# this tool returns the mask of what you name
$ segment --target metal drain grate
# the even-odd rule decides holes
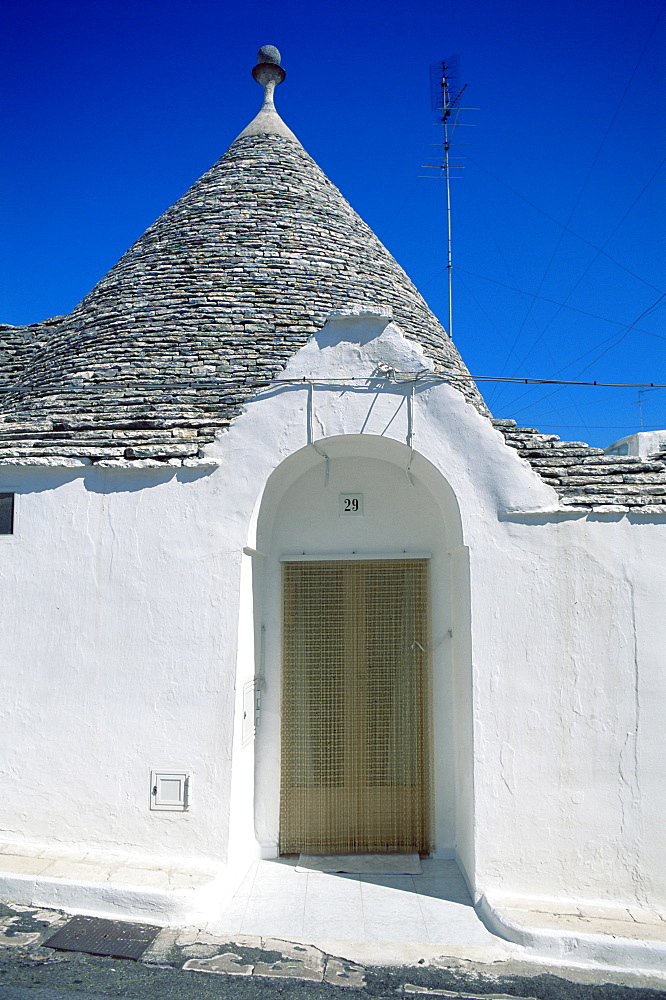
[[[44,946],[59,950],[72,951],[118,958],[138,959],[153,941],[161,928],[157,926],[82,916],[76,916],[44,942]]]

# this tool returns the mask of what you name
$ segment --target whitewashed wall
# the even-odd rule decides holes
[[[120,847],[153,856],[199,856],[216,846],[224,857],[229,793],[235,651],[224,635],[224,621],[236,597],[241,555],[229,551],[213,481],[188,471],[163,473],[86,470],[85,475],[55,470],[1,470],[0,479],[20,493],[16,540],[0,546],[0,621],[3,697],[0,706],[1,759],[0,826],[11,838],[99,847]],[[192,768],[193,809],[186,814],[149,813],[150,767]]]
[[[355,390],[329,380],[371,373],[381,361],[402,371],[427,370],[424,355],[384,318],[339,317],[295,356],[284,377],[318,379],[315,390],[289,384],[261,395],[210,450],[222,465],[215,472],[0,469],[0,488],[20,492],[19,535],[0,545],[0,662],[5,693],[0,708],[0,827],[3,838],[193,863],[229,862],[237,874],[258,851],[275,850],[279,698],[278,572],[280,555],[304,549],[325,554],[356,546],[371,554],[405,549],[432,552],[436,840],[439,852],[456,851],[478,895],[666,903],[663,774],[666,525],[653,518],[558,513],[557,497],[459,394],[445,384],[417,388],[409,421],[410,386]],[[185,814],[149,812],[149,768],[175,767],[192,770],[192,808]],[[263,674],[261,722],[255,742],[241,742],[243,684]],[[352,487],[368,496],[367,514],[353,525],[337,517],[337,494]]]
[[[663,907],[666,900],[666,841],[660,832],[664,823],[665,744],[663,726],[665,703],[666,598],[663,567],[666,563],[666,525],[608,517],[564,517],[500,523],[485,545],[472,543],[472,606],[476,719],[477,889],[496,895],[634,901]]]

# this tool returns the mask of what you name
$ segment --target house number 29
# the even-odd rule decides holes
[[[359,493],[341,493],[339,500],[339,511],[341,516],[363,516],[363,494]]]

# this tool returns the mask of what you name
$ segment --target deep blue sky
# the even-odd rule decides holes
[[[666,253],[665,154],[666,2],[660,0],[371,0],[365,3],[261,0],[242,6],[229,0],[4,0],[0,6],[3,92],[2,213],[0,321],[22,324],[69,311],[111,267],[128,246],[218,158],[259,108],[260,90],[249,75],[260,44],[278,45],[288,77],[276,94],[278,110],[306,148],[403,265],[443,322],[447,320],[444,184],[421,166],[439,157],[441,134],[430,105],[429,66],[457,55],[460,83],[467,83],[463,114],[454,152],[465,157],[461,177],[452,182],[454,221],[454,339],[473,374],[666,383]],[[644,393],[639,409],[637,390],[480,385],[495,415],[602,446],[639,428],[666,427],[666,388]]]

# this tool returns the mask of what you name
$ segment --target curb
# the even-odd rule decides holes
[[[633,939],[610,935],[548,929],[537,929],[521,925],[507,918],[483,894],[475,906],[476,912],[488,930],[507,941],[520,945],[525,949],[526,954],[552,964],[604,969],[619,972],[635,972],[664,975],[666,967],[666,942]]]
[[[156,924],[162,926],[177,926],[209,921],[217,915],[221,888],[220,880],[215,878],[203,885],[177,889],[160,889],[115,882],[98,882],[64,879],[55,877],[0,873],[0,900],[8,905],[15,904],[60,910],[70,913]]]

